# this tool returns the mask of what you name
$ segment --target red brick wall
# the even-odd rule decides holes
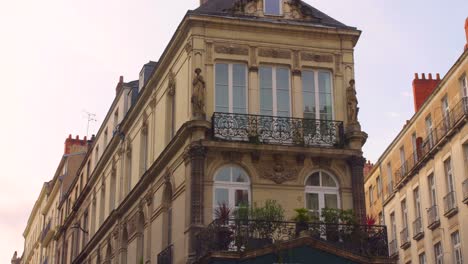
[[[413,89],[414,101],[415,113],[419,110],[426,100],[429,97],[440,82],[440,76],[438,73],[436,79],[432,79],[432,74],[429,74],[428,80],[423,72],[421,80],[416,72],[415,76],[415,78],[413,81]]]

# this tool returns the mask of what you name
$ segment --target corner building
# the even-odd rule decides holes
[[[466,222],[468,215],[468,97],[468,44],[464,51],[442,80],[439,75],[416,74],[413,83],[415,113],[382,155],[365,181],[366,203],[368,212],[388,227],[389,254],[400,263],[438,263],[454,263],[459,264],[468,262],[468,226]],[[465,27],[468,42],[468,18]]]
[[[362,147],[368,136],[361,130],[357,117],[358,111],[354,78],[353,51],[361,32],[339,22],[301,1],[289,0],[208,0],[195,10],[187,12],[159,61],[146,64],[141,71],[139,80],[126,83],[122,77],[116,87],[116,97],[85,158],[72,184],[58,206],[60,214],[57,234],[56,263],[204,263],[198,248],[201,242],[197,235],[213,221],[215,208],[223,202],[234,208],[242,203],[261,204],[268,199],[277,200],[286,211],[287,220],[294,216],[294,208],[307,208],[312,213],[319,216],[323,207],[353,209],[361,224],[365,221],[365,207]],[[371,263],[371,259],[324,248],[335,254],[344,254],[355,263]]]

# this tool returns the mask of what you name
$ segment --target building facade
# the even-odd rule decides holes
[[[413,84],[415,113],[379,159],[365,181],[367,212],[387,225],[390,254],[402,263],[461,263],[468,261],[468,240],[468,226],[462,221],[468,217],[468,126],[466,122],[468,118],[468,50],[466,49],[442,80],[439,75],[416,75]],[[465,26],[468,40],[468,18]]]
[[[301,1],[291,0],[202,0],[199,8],[187,12],[159,61],[146,64],[141,71],[139,80],[127,83],[121,78],[116,88],[116,96],[97,134],[90,142],[84,160],[57,205],[59,227],[55,233],[55,263],[205,263],[199,247],[204,241],[199,238],[213,222],[215,209],[223,203],[234,209],[243,204],[261,204],[270,199],[275,200],[284,208],[287,219],[292,219],[295,208],[307,208],[310,213],[320,217],[323,208],[352,209],[358,222],[365,223],[365,207],[362,147],[368,137],[360,128],[354,76],[354,49],[361,32],[339,22]],[[353,254],[317,242],[318,236],[314,241],[303,237],[302,244],[323,249],[315,254],[323,259],[340,258],[347,263],[389,263],[385,252],[369,256],[363,253],[364,247],[356,247]],[[386,234],[381,228],[378,234]]]

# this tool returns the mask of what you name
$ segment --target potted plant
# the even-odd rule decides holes
[[[231,213],[231,209],[229,207],[226,203],[222,203],[214,210],[215,220],[217,224],[215,237],[216,243],[220,250],[228,250],[230,244],[232,240],[233,233],[228,225]]]
[[[272,244],[273,240],[273,236],[284,223],[282,222],[284,219],[284,210],[281,205],[274,200],[267,200],[264,205],[260,207],[254,204],[250,211],[251,222],[250,227],[254,234],[249,240],[249,247],[257,248]]]
[[[301,234],[301,232],[308,230],[308,224],[311,220],[308,209],[302,208],[298,208],[293,210],[297,213],[293,219],[296,223],[295,231],[297,236]]]
[[[339,209],[329,208],[323,208],[321,212],[321,216],[322,216],[325,226],[326,240],[332,242],[337,242],[339,239],[339,234],[338,225],[340,220],[340,216],[341,214]]]

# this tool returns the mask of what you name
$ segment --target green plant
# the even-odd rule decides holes
[[[248,220],[249,218],[249,213],[250,209],[247,203],[242,203],[235,209],[234,214],[235,219],[240,220]]]
[[[284,210],[280,204],[275,200],[266,200],[264,206],[260,207],[258,207],[255,203],[251,210],[250,214],[251,218],[255,220],[272,221],[283,221],[284,219]]]
[[[227,223],[230,218],[231,214],[231,208],[225,203],[220,203],[214,212],[215,218],[217,220],[224,224]]]
[[[308,209],[304,208],[298,208],[293,210],[297,213],[296,214],[294,218],[293,216],[293,221],[301,223],[306,223],[311,221],[311,217],[310,217]]]
[[[344,210],[332,208],[323,208],[321,212],[321,215],[324,223],[328,223],[331,224],[333,223],[337,224],[339,223],[352,225],[357,223],[353,210]]]

